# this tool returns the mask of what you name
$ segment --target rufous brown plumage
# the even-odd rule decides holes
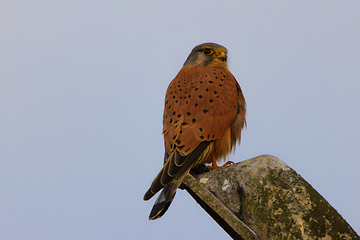
[[[235,147],[241,138],[241,131],[246,124],[245,116],[246,110],[246,103],[240,87],[234,76],[229,71],[227,65],[227,48],[214,43],[205,43],[195,47],[186,60],[183,67],[169,85],[166,93],[163,120],[163,131],[165,148],[164,165],[153,181],[149,189],[144,196],[144,200],[148,200],[159,191],[163,189],[155,203],[148,219],[155,219],[161,217],[169,207],[185,175],[193,168],[201,164],[212,163],[209,169],[218,169],[217,162],[225,158]],[[224,166],[230,163],[226,162]]]

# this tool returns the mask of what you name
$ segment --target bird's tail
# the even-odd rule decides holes
[[[158,192],[163,189],[156,201],[154,205],[150,214],[149,219],[152,220],[159,218],[164,214],[169,207],[171,203],[174,198],[177,188],[181,185],[183,179],[190,171],[193,167],[198,165],[209,153],[208,147],[210,143],[209,141],[204,141],[191,153],[187,155],[183,156],[176,150],[169,155],[166,151],[164,157],[164,165],[163,167],[153,181],[149,189],[145,194],[143,198],[146,201],[150,199]]]
[[[154,204],[149,216],[149,220],[154,220],[161,217],[167,210],[169,207],[175,196],[177,188],[179,187],[183,179],[183,178],[179,179],[178,179],[165,187],[164,187]]]

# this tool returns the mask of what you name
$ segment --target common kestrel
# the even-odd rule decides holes
[[[144,200],[148,200],[159,191],[163,189],[156,201],[149,216],[150,220],[161,217],[171,204],[177,190],[186,174],[193,168],[204,163],[213,163],[208,168],[212,170],[219,168],[216,162],[225,159],[228,153],[235,149],[236,144],[241,138],[241,131],[246,124],[245,114],[246,110],[246,103],[240,87],[234,76],[229,71],[227,65],[227,48],[214,43],[205,43],[194,47],[180,71],[168,86],[165,98],[165,105],[163,117],[163,133],[165,146],[164,165],[153,181],[149,189],[144,196]],[[232,163],[227,161],[224,166]]]

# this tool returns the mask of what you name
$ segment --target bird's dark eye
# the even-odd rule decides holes
[[[203,50],[203,53],[206,55],[210,55],[214,52],[210,49],[207,48]]]

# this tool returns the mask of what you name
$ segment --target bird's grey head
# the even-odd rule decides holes
[[[224,47],[218,44],[214,43],[203,43],[193,48],[193,49],[186,60],[184,64],[184,66],[200,66],[217,65],[222,66],[222,65],[226,67],[227,55],[227,49]]]

